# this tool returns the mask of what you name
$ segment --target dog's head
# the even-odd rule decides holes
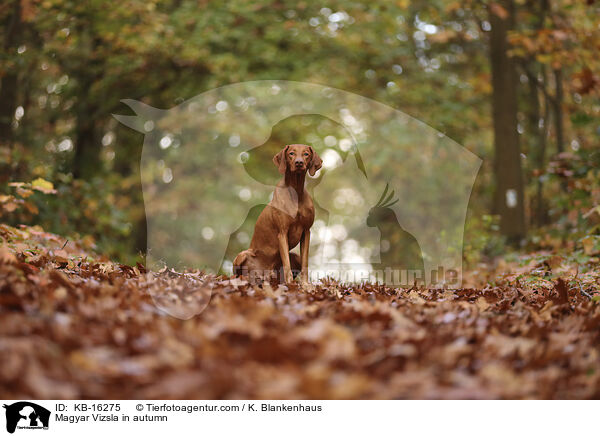
[[[289,145],[286,145],[283,150],[276,154],[273,159],[274,164],[278,167],[280,174],[284,174],[287,170],[293,173],[306,173],[307,170],[311,176],[314,176],[315,172],[322,167],[322,161],[321,159],[311,146],[300,144],[293,144]]]

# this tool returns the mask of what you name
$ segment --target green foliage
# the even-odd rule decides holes
[[[15,194],[0,195],[0,216],[9,216],[14,220],[23,220],[25,216],[36,215],[40,212],[36,204],[40,200],[34,195],[37,191],[46,194],[55,194],[56,192],[52,183],[40,178],[38,178],[29,183],[21,182],[12,182],[8,185],[15,190]],[[31,196],[34,201],[28,200]]]

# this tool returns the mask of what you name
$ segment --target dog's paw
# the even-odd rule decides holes
[[[302,281],[304,282],[301,282],[300,287],[304,292],[310,292],[310,293],[314,292],[316,288],[312,283],[306,281]]]
[[[285,278],[285,284],[288,286],[293,283],[294,283],[294,278],[291,271],[287,272],[286,271]]]

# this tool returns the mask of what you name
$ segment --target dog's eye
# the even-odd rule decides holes
[[[304,156],[308,156],[309,155],[306,151],[304,154]]]

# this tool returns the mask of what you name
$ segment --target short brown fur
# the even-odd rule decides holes
[[[273,158],[273,162],[284,177],[277,184],[271,201],[261,213],[256,223],[249,249],[238,254],[233,263],[235,276],[249,276],[255,281],[269,280],[276,277],[287,285],[293,281],[293,270],[300,270],[300,279],[303,284],[308,283],[308,258],[310,239],[310,229],[314,221],[314,207],[312,199],[305,188],[305,177],[307,172],[312,176],[322,165],[322,160],[310,146],[299,144],[288,145]],[[300,244],[300,256],[289,251]]]

